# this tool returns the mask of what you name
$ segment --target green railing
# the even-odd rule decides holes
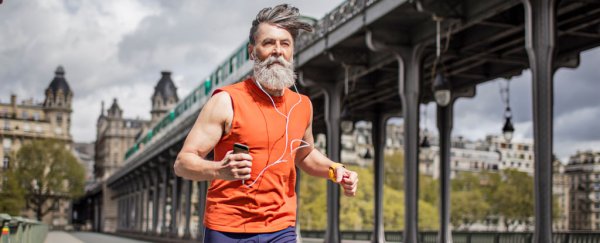
[[[533,232],[462,232],[456,231],[452,233],[453,243],[529,243],[533,242]],[[572,232],[554,232],[552,238],[552,243],[583,243],[600,242],[600,232],[583,232],[576,231]],[[341,231],[341,238],[345,240],[360,240],[369,241],[372,237],[372,231]],[[438,233],[434,231],[419,232],[419,243],[437,243]],[[386,242],[402,242],[403,235],[401,231],[389,231],[384,233]],[[315,238],[322,239],[326,236],[324,231],[301,231],[302,238]]]
[[[227,84],[223,83],[233,74],[234,74],[244,65],[249,61],[249,56],[247,50],[248,43],[246,42],[231,55],[209,75],[207,77],[203,83],[195,88],[192,92],[183,99],[165,116],[146,133],[145,136],[141,136],[131,148],[126,151],[125,160],[140,150],[141,146],[145,145],[154,139],[158,133],[170,124],[182,114],[188,110],[195,104],[200,101],[205,97],[209,95],[213,89]],[[235,80],[234,82],[241,81],[239,80]]]
[[[7,214],[0,214],[0,217],[2,233],[0,239],[0,243],[42,243],[45,239],[48,232],[48,226],[38,221],[24,218],[20,217],[12,217]]]

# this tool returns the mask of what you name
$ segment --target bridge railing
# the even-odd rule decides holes
[[[472,232],[454,231],[452,233],[453,243],[528,243],[533,242],[533,232]],[[553,233],[553,243],[577,243],[600,242],[600,232],[557,232]],[[341,238],[345,240],[350,240],[369,241],[372,237],[372,231],[341,231]],[[424,231],[419,233],[419,243],[437,243],[438,232],[434,231]],[[386,231],[385,236],[386,242],[402,242],[403,235],[401,231]],[[303,230],[300,235],[304,238],[314,238],[321,239],[325,238],[325,231],[307,231]]]
[[[321,19],[314,24],[314,30],[312,33],[302,32],[298,37],[296,41],[296,51],[301,51],[303,50],[341,25],[354,16],[363,12],[363,10],[379,0],[349,0],[345,1],[329,12]]]
[[[20,217],[12,217],[7,214],[0,214],[1,229],[2,231],[0,238],[0,243],[41,243],[45,240],[48,230],[48,226],[38,221],[24,218]]]

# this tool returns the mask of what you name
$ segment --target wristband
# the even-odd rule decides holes
[[[343,164],[339,163],[333,163],[329,168],[329,179],[334,182],[337,183],[336,178],[335,172],[336,168],[341,167],[345,168],[345,166]]]

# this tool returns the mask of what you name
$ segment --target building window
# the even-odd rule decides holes
[[[22,119],[29,119],[29,113],[27,111],[23,111],[22,114]]]
[[[57,124],[61,124],[63,120],[62,113],[57,113],[56,120]]]
[[[23,131],[25,132],[29,132],[31,129],[29,124],[24,124],[23,127]]]
[[[39,121],[40,119],[40,113],[39,112],[35,112],[33,115],[34,122],[35,121]]]
[[[4,130],[10,130],[10,123],[6,120],[5,119],[4,126]]]
[[[38,133],[42,133],[42,127],[38,125],[35,127],[35,131]]]
[[[6,150],[10,150],[12,144],[12,140],[9,138],[4,138],[3,141],[3,148]]]
[[[8,156],[4,156],[3,161],[3,168],[5,169],[9,169],[10,163],[9,157]]]

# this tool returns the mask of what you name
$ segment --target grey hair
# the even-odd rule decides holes
[[[258,27],[260,23],[266,23],[271,24],[284,29],[288,31],[292,36],[294,40],[298,35],[301,29],[309,32],[313,32],[313,27],[309,24],[301,21],[298,19],[299,15],[299,9],[288,4],[282,4],[276,6],[272,8],[270,7],[262,9],[257,15],[255,19],[252,23],[252,26],[250,30],[249,40],[250,44],[255,45],[255,37]]]

